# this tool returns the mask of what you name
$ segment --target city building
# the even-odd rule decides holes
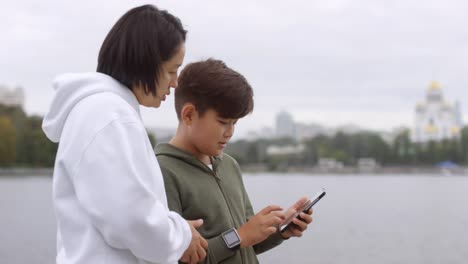
[[[344,168],[344,163],[333,158],[327,158],[321,157],[323,158],[319,158],[317,166],[322,171],[339,170]]]
[[[359,158],[357,162],[357,167],[359,172],[362,173],[368,173],[375,172],[376,169],[378,169],[379,165],[375,159],[371,157],[366,157],[368,158]]]
[[[296,125],[293,118],[291,114],[285,111],[282,111],[276,115],[276,137],[281,138],[289,138],[296,139],[297,137]]]

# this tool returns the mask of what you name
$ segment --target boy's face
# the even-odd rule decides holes
[[[232,136],[238,119],[229,119],[220,117],[215,110],[209,109],[200,117],[197,111],[194,117],[190,130],[190,137],[192,142],[200,153],[209,156],[217,156],[221,154]]]

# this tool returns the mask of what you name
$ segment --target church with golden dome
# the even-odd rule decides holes
[[[458,138],[463,124],[461,114],[459,102],[451,103],[444,100],[441,86],[438,82],[434,81],[427,88],[425,101],[417,104],[415,111],[415,121],[412,137],[412,141],[422,143],[430,141],[440,141],[446,139],[451,139]]]

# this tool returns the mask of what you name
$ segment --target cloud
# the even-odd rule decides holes
[[[411,120],[415,103],[423,99],[426,87],[433,78],[441,82],[448,100],[467,98],[468,38],[468,17],[465,13],[468,8],[468,2],[460,0],[412,0],[378,1],[374,0],[282,1],[170,1],[150,2],[177,15],[189,31],[188,37],[186,62],[212,57],[225,60],[228,65],[245,75],[255,88],[256,108],[253,117],[272,124],[277,107],[288,109],[300,119],[334,124],[341,119],[342,114],[352,112],[361,117],[353,120],[364,126],[374,124],[378,116],[386,118],[389,122],[381,123],[389,128]],[[0,25],[2,46],[0,53],[0,83],[22,85],[26,90],[27,99],[26,110],[31,113],[45,113],[53,94],[49,84],[54,76],[62,72],[95,70],[98,50],[105,36],[115,21],[131,7],[145,3],[141,1],[56,1],[35,1],[5,2],[0,13],[5,22]],[[143,110],[146,123],[152,126],[176,126],[176,120],[172,102],[167,102],[160,110]],[[244,130],[256,127],[247,121]]]

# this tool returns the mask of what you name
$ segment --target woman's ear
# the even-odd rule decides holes
[[[184,104],[181,111],[181,120],[186,126],[190,126],[197,115],[197,111],[194,105],[190,103]]]

